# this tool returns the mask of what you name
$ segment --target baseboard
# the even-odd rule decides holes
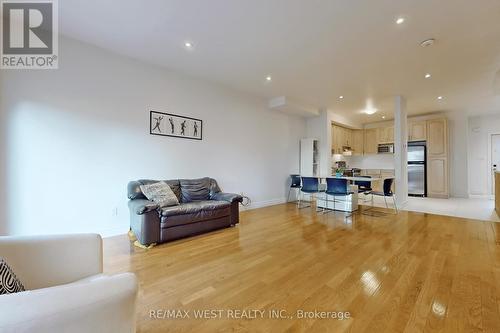
[[[472,199],[487,199],[492,200],[494,199],[494,195],[483,195],[473,194],[469,194],[469,198]]]
[[[276,199],[267,200],[265,201],[253,202],[248,206],[240,206],[240,211],[249,210],[271,206],[286,203],[286,198],[278,198]]]
[[[121,227],[119,228],[114,228],[110,229],[100,230],[95,233],[97,233],[101,235],[101,237],[106,238],[115,236],[120,235],[126,234],[128,231],[129,230],[128,227]]]

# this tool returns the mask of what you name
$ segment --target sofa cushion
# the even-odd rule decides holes
[[[127,190],[127,197],[132,200],[139,199],[147,199],[143,193],[140,188],[141,185],[147,185],[156,183],[160,181],[160,180],[141,179],[137,181],[132,181],[128,183]],[[179,201],[181,200],[181,196],[180,185],[178,180],[164,180],[164,182],[168,184],[176,196]]]
[[[179,180],[181,192],[181,202],[186,203],[196,201],[210,200],[211,179],[207,177],[204,178],[196,179],[183,179]]]
[[[174,206],[179,205],[178,199],[174,193],[171,189],[169,185],[162,181],[157,183],[145,185],[140,186],[141,190],[148,200],[152,201],[162,207]]]
[[[225,201],[218,201],[211,200],[207,201],[199,201],[187,203],[184,203],[178,206],[168,207],[161,208],[161,227],[164,228],[181,225],[207,220],[228,216],[231,214],[231,204]]]

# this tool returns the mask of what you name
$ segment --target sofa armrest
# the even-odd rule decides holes
[[[131,212],[136,213],[134,214],[140,215],[159,209],[159,205],[151,201],[144,199],[134,199],[136,200],[131,200],[128,202],[128,206]]]
[[[49,287],[73,282],[89,276],[102,273],[103,269],[102,256],[102,240],[99,234],[75,234],[73,235],[27,236],[12,236],[0,237],[0,253],[26,288],[31,290]]]
[[[0,296],[0,332],[37,332],[41,333],[50,332],[135,332],[136,316],[137,281],[135,275],[131,273],[118,274],[120,275],[100,277],[92,281],[76,283]]]
[[[219,193],[215,193],[210,200],[225,201],[232,203],[235,202],[240,202],[240,204],[243,200],[243,198],[242,196],[238,194],[229,193],[217,192]]]

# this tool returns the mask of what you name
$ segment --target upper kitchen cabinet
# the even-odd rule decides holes
[[[336,125],[332,125],[332,153],[335,154],[341,154],[342,152],[343,138],[343,131],[341,127]]]
[[[447,120],[443,118],[444,119],[433,119],[427,121],[427,142],[428,156],[429,158],[438,156],[439,157],[447,155],[447,138],[448,133],[447,130]]]
[[[353,130],[352,133],[352,147],[351,145],[353,155],[363,155],[364,138],[363,131],[364,130]]]
[[[377,154],[378,150],[378,132],[377,128],[372,128],[370,129],[365,129],[364,132],[364,153],[367,154]]]
[[[336,125],[332,125],[332,153],[337,154],[342,154],[344,150],[344,147],[351,147],[352,150],[353,142],[353,130],[340,126]]]
[[[408,141],[425,141],[427,138],[427,121],[423,120],[425,121],[410,121],[408,124]]]
[[[347,128],[343,128],[343,145],[346,147],[352,147],[353,141],[353,139],[352,134],[353,136],[352,130]]]
[[[393,143],[394,141],[394,127],[392,126],[390,127],[382,127],[377,129],[378,133],[378,143],[380,144]]]

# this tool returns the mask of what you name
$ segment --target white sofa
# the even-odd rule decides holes
[[[0,332],[135,332],[136,316],[135,311],[138,285],[135,274],[127,273],[110,276],[103,275],[102,238],[95,234],[71,235],[15,237],[11,236],[0,237],[0,257],[4,257],[8,264],[28,291],[6,295],[0,295]]]

